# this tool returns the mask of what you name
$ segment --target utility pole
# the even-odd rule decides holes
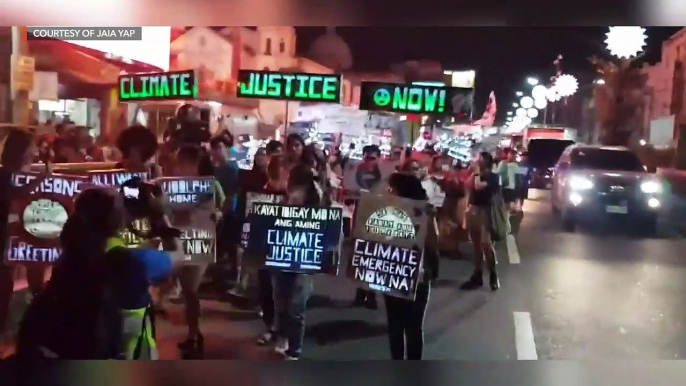
[[[24,35],[24,27],[14,26],[11,31],[12,50],[11,57],[10,83],[11,87],[10,95],[12,100],[11,121],[15,124],[24,126],[28,126],[30,122],[30,106],[29,93],[33,86],[33,79],[35,68],[35,59],[29,56],[29,47]]]

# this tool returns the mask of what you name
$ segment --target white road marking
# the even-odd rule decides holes
[[[507,251],[509,259],[510,264],[520,264],[520,257],[516,243],[514,235],[509,234],[511,235],[507,235],[506,241]]]
[[[517,359],[520,360],[538,360],[530,313],[528,312],[514,312],[514,318]]]

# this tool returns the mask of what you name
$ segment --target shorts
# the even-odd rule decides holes
[[[517,190],[513,189],[503,189],[503,200],[507,203],[513,203],[519,199],[521,195],[522,194],[518,194]]]

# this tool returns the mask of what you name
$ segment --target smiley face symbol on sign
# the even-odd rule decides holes
[[[377,90],[374,94],[374,103],[378,106],[386,106],[390,104],[391,100],[391,96],[390,92],[386,89],[382,88]]]

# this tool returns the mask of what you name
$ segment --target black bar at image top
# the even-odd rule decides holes
[[[319,74],[248,70],[239,70],[237,96],[245,98],[249,98],[283,100],[324,103],[340,103],[342,77],[338,74]]]
[[[413,114],[426,114],[447,115],[470,114],[473,107],[473,89],[467,88],[410,84],[401,84],[378,82],[362,82],[360,97],[360,110],[383,111]]]

